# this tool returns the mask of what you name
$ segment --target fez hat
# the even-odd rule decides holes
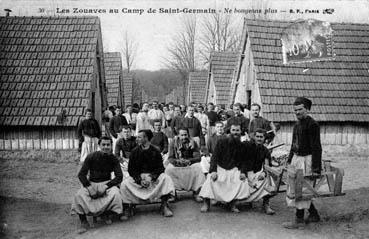
[[[294,105],[298,105],[303,104],[304,106],[307,110],[310,110],[312,105],[312,101],[304,97],[297,97],[295,100]]]

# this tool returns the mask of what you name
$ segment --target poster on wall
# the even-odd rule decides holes
[[[281,37],[282,43],[283,63],[286,64],[291,63],[306,62],[328,60],[332,60],[334,56],[333,41],[333,30],[329,22],[311,19],[306,20],[299,20],[287,26],[283,31]]]

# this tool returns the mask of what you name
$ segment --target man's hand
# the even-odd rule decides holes
[[[245,181],[246,177],[247,176],[243,173],[240,174],[240,179],[241,181]]]
[[[148,188],[150,184],[151,183],[145,180],[141,180],[141,186],[144,188]]]
[[[100,197],[101,196],[105,195],[108,188],[108,187],[105,183],[103,186],[102,184],[102,189],[100,193]]]
[[[218,177],[217,172],[212,172],[210,176],[212,180],[212,181],[216,181]]]
[[[141,176],[141,186],[145,188],[149,187],[152,180],[152,176],[150,174],[146,173],[142,173]]]
[[[98,192],[94,190],[92,186],[92,185],[88,186],[86,189],[88,190],[89,194],[92,199],[97,199],[99,197],[97,193]]]
[[[191,161],[187,159],[183,159],[185,165],[187,166],[191,165]]]

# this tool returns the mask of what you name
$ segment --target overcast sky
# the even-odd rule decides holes
[[[77,16],[90,15],[83,13],[73,13],[73,8],[84,9],[105,9],[107,12],[110,9],[118,9],[119,13],[105,13],[89,14],[99,16],[101,20],[103,37],[104,51],[121,51],[123,31],[126,30],[136,38],[140,45],[139,57],[134,68],[136,69],[157,70],[165,67],[163,64],[163,59],[166,55],[166,48],[172,34],[179,30],[180,19],[183,15],[194,16],[189,13],[146,13],[150,8],[155,9],[164,8],[181,9],[185,8],[194,9],[206,9],[211,8],[223,12],[226,7],[232,9],[234,17],[241,19],[243,15],[239,13],[234,13],[234,9],[261,9],[263,13],[268,8],[275,10],[267,13],[267,17],[273,19],[285,19],[313,18],[333,22],[344,22],[369,23],[369,0],[348,0],[344,1],[324,0],[273,0],[275,1],[249,0],[186,0],[182,1],[172,0],[116,0],[116,1],[88,0],[0,0],[1,9],[9,8],[14,11],[10,15],[23,16],[60,15],[64,16],[79,15]],[[142,9],[145,11],[141,15],[137,13],[122,13],[122,8],[133,9]],[[330,15],[322,13],[322,9],[330,8],[334,9],[334,13]],[[289,13],[290,9],[301,9],[305,14],[293,14]],[[313,10],[319,10],[318,14],[305,12],[306,9]],[[68,9],[70,13],[60,13],[63,9]],[[200,19],[207,14],[197,14]],[[0,15],[4,16],[5,12],[1,11]],[[44,11],[40,12],[41,7]],[[59,13],[56,12],[59,7]],[[287,11],[283,14],[281,11]]]

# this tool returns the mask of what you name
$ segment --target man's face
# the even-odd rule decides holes
[[[86,119],[91,119],[92,117],[92,112],[88,111],[87,113],[86,111]]]
[[[186,110],[186,106],[184,105],[180,105],[181,111],[185,111]]]
[[[169,110],[172,111],[174,110],[174,105],[170,104],[169,105]]]
[[[254,105],[251,107],[251,113],[253,117],[258,117],[260,112],[260,110],[258,106]]]
[[[116,115],[121,115],[121,109],[119,108],[118,107],[115,111]]]
[[[201,107],[198,107],[197,110],[199,113],[203,113],[204,111],[205,110]]]
[[[256,132],[254,136],[255,143],[259,145],[260,145],[264,144],[265,140],[265,137],[263,133],[257,132]]]
[[[230,129],[230,132],[232,136],[239,138],[241,135],[241,128],[238,124],[238,126],[234,125],[232,125]]]
[[[143,111],[148,111],[149,110],[149,106],[146,102],[144,105],[143,103],[142,110]]]
[[[168,107],[166,106],[163,107],[163,112],[167,112],[168,111]]]
[[[241,111],[239,106],[233,106],[233,110],[235,114],[236,115],[240,115]]]
[[[99,146],[102,152],[107,153],[111,153],[112,151],[112,145],[111,140],[103,140],[105,139],[101,140],[100,144]]]
[[[136,139],[138,145],[144,145],[147,141],[147,137],[146,137],[144,132],[139,132]]]
[[[152,105],[153,109],[158,109],[158,103],[157,102],[153,102]]]
[[[122,131],[122,136],[125,140],[126,139],[130,138],[131,134],[131,130],[129,129],[123,128]]]
[[[188,116],[193,117],[194,113],[194,108],[192,107],[188,107],[187,114],[188,112]]]
[[[224,128],[223,124],[219,123],[218,122],[215,126],[215,130],[217,135],[223,135],[224,133]]]
[[[298,105],[294,105],[294,109],[296,116],[298,120],[302,120],[302,119],[306,118],[307,114],[307,109],[303,106],[305,105],[302,104]]]
[[[175,106],[174,111],[175,116],[179,116],[181,113],[180,107],[176,107]]]
[[[183,140],[188,140],[188,134],[186,130],[180,130],[179,132],[179,136],[180,140],[185,141]]]
[[[128,113],[132,113],[132,107],[130,106],[126,108],[126,112]]]
[[[209,110],[207,111],[213,111],[214,110],[214,106],[212,105],[208,105],[207,109]]]
[[[154,122],[154,128],[155,132],[160,132],[161,128],[161,122]]]

